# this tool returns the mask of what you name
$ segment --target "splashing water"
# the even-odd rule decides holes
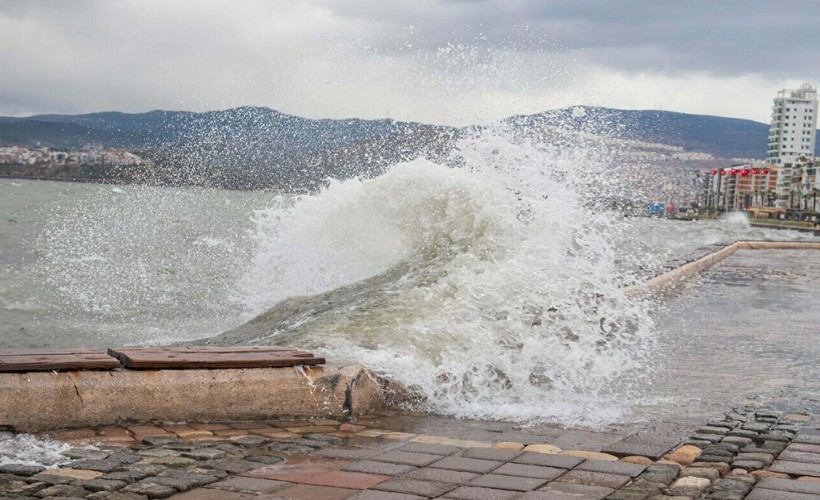
[[[68,464],[72,460],[62,454],[72,448],[68,444],[47,439],[40,439],[34,436],[26,434],[20,434],[0,440],[0,465],[15,464],[37,466],[56,467]]]
[[[379,178],[336,181],[319,194],[297,198],[292,206],[272,208],[259,214],[260,248],[243,285],[247,301],[258,311],[277,305],[249,323],[216,340],[221,343],[281,343],[314,349],[337,360],[360,361],[420,391],[427,399],[426,409],[451,415],[532,420],[584,419],[588,423],[607,421],[618,415],[629,384],[623,377],[647,366],[652,323],[643,304],[629,301],[617,286],[616,254],[608,238],[620,219],[591,209],[576,189],[590,174],[572,176],[574,155],[551,157],[526,143],[483,138],[461,144],[459,169],[423,160],[396,165]]]

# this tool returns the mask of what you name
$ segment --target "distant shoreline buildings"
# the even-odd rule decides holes
[[[81,149],[75,149],[61,150],[48,147],[0,146],[0,164],[31,165],[43,164],[64,165],[109,165],[114,166],[137,165],[145,161],[139,156],[124,150],[114,149],[108,149],[92,145],[88,145]]]
[[[781,89],[773,101],[766,160],[749,162],[719,169],[711,170],[704,186],[703,207],[716,211],[766,210],[770,212],[790,212],[792,216],[801,217],[800,212],[817,212],[817,199],[820,195],[820,161],[814,157],[817,125],[818,103],[816,88],[806,82],[797,90]]]

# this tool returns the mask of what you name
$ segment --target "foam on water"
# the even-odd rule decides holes
[[[38,438],[27,434],[19,434],[12,437],[0,438],[0,465],[15,464],[37,466],[56,467],[70,463],[72,460],[62,454],[72,448],[70,445],[61,442]]]
[[[600,423],[618,417],[638,368],[647,366],[652,323],[643,304],[629,301],[618,287],[616,255],[608,236],[620,219],[589,209],[576,187],[582,182],[560,156],[549,156],[524,142],[484,138],[462,144],[460,169],[422,160],[396,165],[379,178],[336,181],[317,195],[299,197],[292,206],[272,208],[259,214],[260,249],[244,284],[247,302],[260,312],[288,297],[303,295],[266,313],[263,329],[236,330],[228,342],[282,342],[315,349],[337,360],[361,361],[420,391],[427,399],[425,409],[456,416]]]

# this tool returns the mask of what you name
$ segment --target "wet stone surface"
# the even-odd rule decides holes
[[[614,500],[700,498],[717,500],[820,497],[820,445],[814,443],[820,433],[819,424],[808,414],[783,415],[770,409],[735,408],[724,417],[689,428],[690,433],[671,436],[668,428],[597,432],[544,427],[536,428],[541,442],[529,447],[525,442],[508,441],[512,435],[528,436],[534,430],[517,428],[512,424],[453,421],[432,417],[382,415],[359,418],[355,423],[320,420],[134,426],[123,433],[113,428],[72,431],[50,435],[76,446],[65,454],[72,462],[56,469],[8,463],[0,468],[0,497],[25,499],[46,498],[81,498],[107,500],[177,498],[181,500],[318,498],[405,499],[416,498],[543,499],[592,498]],[[693,435],[718,437],[704,442],[702,448],[690,445]]]

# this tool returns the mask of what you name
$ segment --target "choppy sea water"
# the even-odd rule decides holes
[[[621,288],[662,270],[664,264],[707,245],[739,239],[810,239],[798,232],[760,230],[739,219],[687,222],[629,217],[599,208],[593,201],[604,192],[621,189],[616,177],[602,184],[596,172],[612,174],[611,166],[590,164],[578,173],[568,167],[578,158],[552,154],[547,162],[534,151],[499,143],[464,146],[460,169],[420,160],[398,165],[376,178],[333,182],[323,192],[297,197],[269,193],[0,180],[0,347],[144,345],[209,339],[231,329],[215,343],[275,343],[312,349],[339,363],[359,361],[412,387],[425,396],[424,410],[451,416],[593,425],[643,418],[673,418],[682,403],[704,414],[732,397],[729,391],[698,405],[682,390],[689,382],[692,394],[711,390],[711,381],[685,375],[669,378],[670,366],[685,364],[702,368],[720,340],[704,337],[703,325],[722,312],[719,307],[687,308],[685,294],[661,306],[627,299]],[[732,288],[713,300],[743,305]],[[815,339],[805,335],[791,339],[796,349]],[[726,364],[740,370],[756,370],[751,361]],[[265,319],[248,328],[241,325],[262,313]]]

